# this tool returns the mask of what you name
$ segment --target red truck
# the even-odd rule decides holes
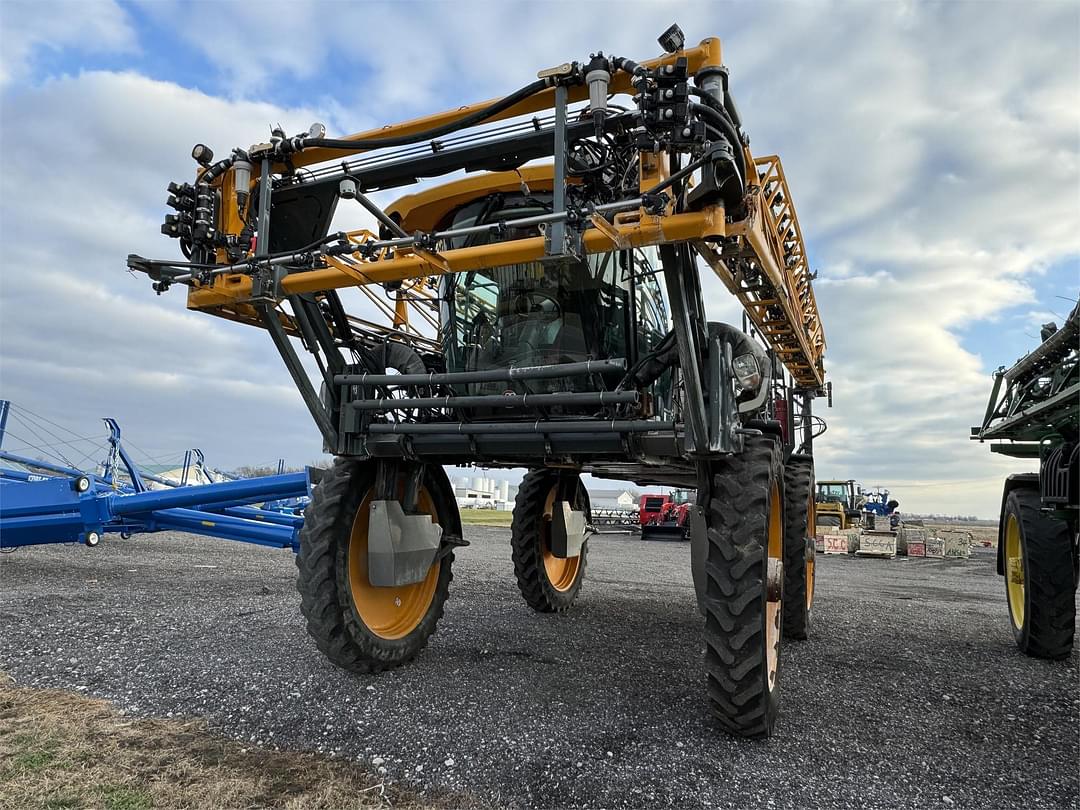
[[[690,505],[694,494],[692,490],[674,490],[669,494],[646,494],[641,497],[639,504],[639,520],[641,528],[642,539],[672,539],[685,540],[689,538]]]

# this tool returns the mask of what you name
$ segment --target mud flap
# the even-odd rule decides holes
[[[550,540],[550,550],[555,557],[562,559],[578,557],[586,536],[586,512],[573,510],[569,502],[560,501],[555,504],[552,517]]]
[[[376,500],[370,506],[368,537],[368,577],[371,584],[378,587],[390,587],[408,585],[422,581],[427,575],[438,551],[443,529],[428,515],[406,515],[398,501]]]

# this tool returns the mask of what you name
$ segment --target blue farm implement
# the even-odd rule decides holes
[[[108,456],[96,472],[86,472],[72,466],[26,457],[0,449],[0,460],[13,466],[0,467],[0,549],[31,545],[80,542],[95,546],[106,533],[130,534],[175,530],[274,547],[296,549],[303,517],[278,508],[263,508],[277,503],[302,504],[311,490],[307,471],[243,479],[222,480],[214,483],[181,485],[169,479],[140,471],[121,443],[119,426],[113,419],[105,419],[110,431]],[[7,401],[0,401],[0,443],[12,408]],[[186,480],[191,460],[202,467],[201,453],[187,454],[182,480]],[[149,490],[147,480],[162,488]]]

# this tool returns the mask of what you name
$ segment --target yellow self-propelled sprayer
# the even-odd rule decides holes
[[[811,399],[826,392],[823,336],[802,234],[778,157],[754,157],[731,93],[717,38],[687,48],[676,25],[659,38],[665,54],[643,62],[600,54],[540,71],[537,79],[509,96],[343,138],[329,138],[320,124],[293,138],[283,133],[215,162],[208,147],[197,145],[195,182],[172,185],[164,233],[178,239],[184,262],[129,256],[129,268],[149,274],[158,292],[186,285],[189,307],[268,330],[337,464],[316,488],[301,539],[298,585],[310,632],[321,650],[342,668],[369,673],[407,663],[425,646],[443,612],[456,548],[466,545],[453,492],[442,464],[528,467],[515,504],[511,543],[517,581],[526,602],[539,612],[564,611],[577,599],[585,575],[590,509],[581,474],[697,490],[691,521],[693,575],[705,627],[708,700],[723,729],[742,736],[768,735],[776,718],[782,637],[806,638],[814,588],[812,441],[824,424],[811,414]],[[708,266],[746,310],[742,328],[707,321],[698,268]],[[361,204],[377,221],[377,231],[331,232],[336,207]],[[382,210],[367,195],[463,171],[466,176],[412,193]],[[314,383],[297,355],[296,341],[318,361]],[[364,292],[364,310],[348,312],[344,291]]]

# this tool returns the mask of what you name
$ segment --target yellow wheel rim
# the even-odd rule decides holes
[[[396,587],[378,587],[371,585],[368,576],[368,531],[370,508],[374,493],[369,491],[357,511],[351,532],[348,550],[348,574],[353,603],[362,621],[373,634],[387,640],[401,639],[416,629],[427,613],[436,591],[441,564],[438,560],[432,565],[425,579],[417,583]],[[437,519],[434,503],[427,490],[423,488],[418,499],[417,511]]]
[[[540,544],[545,573],[551,586],[557,591],[566,592],[573,586],[577,578],[580,567],[580,556],[565,558],[556,557],[550,550],[551,525],[557,491],[557,487],[553,486],[546,500],[544,510]]]
[[[770,486],[768,524],[768,561],[766,583],[765,640],[766,647],[768,687],[771,691],[776,685],[780,639],[780,625],[782,609],[782,597],[781,593],[783,554],[783,529],[782,508],[778,483],[774,481]],[[772,571],[778,572],[776,587],[768,586]]]
[[[812,538],[808,538],[808,547],[805,553],[808,555],[806,561],[806,603],[807,611],[811,608],[814,596],[815,580],[815,555]],[[811,487],[811,494],[808,500],[807,519],[807,525],[808,533],[811,534],[816,531],[816,508],[813,493],[813,487]]]
[[[1023,545],[1018,521],[1016,515],[1009,515],[1006,525],[1005,540],[1005,573],[1007,585],[1007,595],[1011,619],[1016,629],[1020,630],[1024,626],[1025,610],[1025,578],[1022,549]]]

